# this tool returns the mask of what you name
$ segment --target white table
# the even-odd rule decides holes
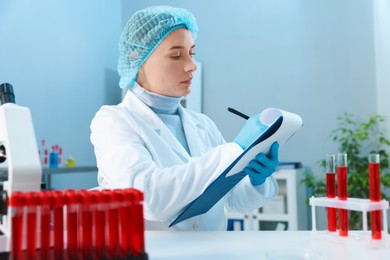
[[[268,259],[265,254],[268,252],[276,251],[286,255],[289,253],[293,255],[299,254],[303,255],[305,250],[312,255],[318,254],[322,257],[313,259],[330,259],[334,260],[343,259],[373,259],[377,260],[386,259],[390,259],[390,244],[388,240],[384,243],[385,247],[377,249],[352,243],[346,243],[340,242],[337,236],[335,241],[323,239],[313,238],[311,231],[260,231],[242,232],[238,231],[230,232],[176,232],[154,231],[146,231],[145,237],[146,249],[150,260],[155,260],[168,259],[172,260],[179,259],[246,259]],[[282,259],[310,259],[312,258],[297,258],[291,257]]]
[[[291,257],[279,258],[293,260],[298,259],[319,259],[344,260],[349,259],[358,260],[362,259],[375,260],[386,260],[390,259],[390,242],[388,238],[385,242],[386,247],[375,249],[354,244],[340,242],[336,236],[335,241],[313,238],[311,231],[244,231],[222,232],[177,232],[155,231],[145,231],[145,237],[146,251],[150,260],[195,260],[220,259],[229,260],[233,259],[246,260],[257,259],[255,260],[267,259],[266,252],[278,252],[287,256],[289,252]],[[5,248],[6,240],[5,236],[0,236],[0,252],[4,252]],[[312,255],[320,255],[320,258],[304,258],[303,256],[305,251]]]

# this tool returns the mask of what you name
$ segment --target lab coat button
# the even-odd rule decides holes
[[[197,223],[196,222],[193,226],[193,229],[196,231],[198,231],[200,228],[199,224]]]

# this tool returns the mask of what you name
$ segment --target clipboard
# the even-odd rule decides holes
[[[254,157],[260,152],[268,154],[272,144],[276,141],[281,145],[293,136],[303,125],[302,119],[299,115],[275,108],[267,108],[260,113],[260,123],[264,125],[265,130],[259,134],[258,138],[233,161],[206,189],[203,193],[190,203],[184,209],[170,225],[170,227],[175,225],[189,218],[206,213],[211,208],[237,184],[247,175],[242,171]]]

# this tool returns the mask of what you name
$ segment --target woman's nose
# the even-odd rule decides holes
[[[188,72],[193,72],[197,70],[197,67],[195,62],[193,58],[191,56],[187,62],[185,66],[185,71]]]

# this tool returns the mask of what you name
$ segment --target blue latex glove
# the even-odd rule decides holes
[[[278,164],[278,152],[279,146],[278,142],[274,142],[271,147],[269,155],[267,156],[260,152],[254,159],[249,162],[248,166],[242,170],[248,175],[253,186],[257,186],[263,184],[268,177],[272,175],[275,171]]]
[[[260,115],[258,114],[254,116],[253,116],[248,119],[243,127],[239,133],[234,140],[234,142],[241,146],[244,150],[254,141],[256,140],[260,133],[264,131],[267,127],[260,122]]]

